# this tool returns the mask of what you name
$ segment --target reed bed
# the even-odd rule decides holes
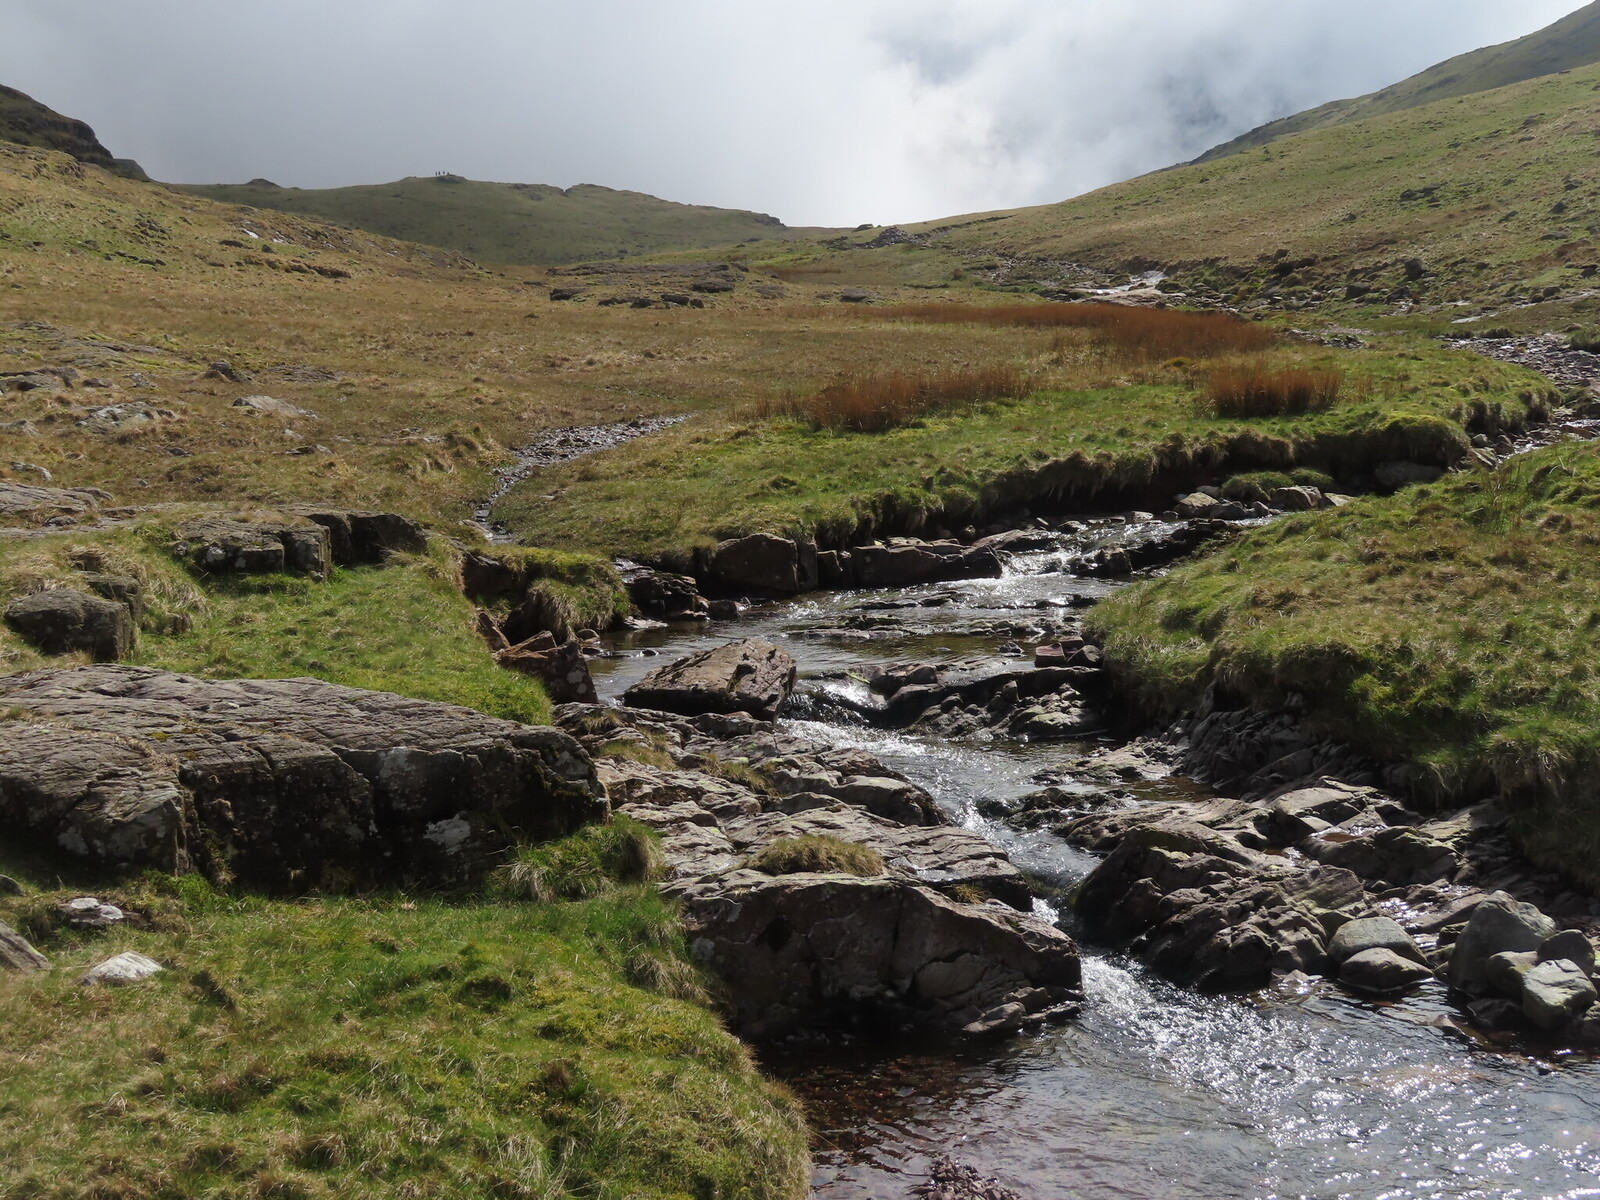
[[[1102,303],[1061,303],[994,305],[929,304],[889,306],[874,310],[875,316],[932,323],[971,323],[1005,327],[1050,329],[1081,328],[1129,358],[1146,361],[1162,361],[1174,358],[1202,359],[1225,354],[1256,353],[1273,347],[1278,338],[1268,329],[1225,313],[1157,309]]]
[[[936,373],[887,372],[845,376],[812,395],[762,401],[755,414],[759,419],[788,418],[802,421],[815,429],[875,433],[909,425],[925,417],[1002,399],[1024,399],[1034,391],[1034,383],[1016,367],[1002,365],[944,370]]]
[[[1336,402],[1344,382],[1344,372],[1333,368],[1313,369],[1294,367],[1275,367],[1261,363],[1239,363],[1215,367],[1208,373],[1205,401],[1219,417],[1246,418],[1299,414],[1328,410]]]

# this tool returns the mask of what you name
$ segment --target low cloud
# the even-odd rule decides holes
[[[0,47],[0,80],[93,125],[116,154],[138,158],[156,178],[188,182],[239,181],[257,176],[304,187],[373,182],[444,169],[479,178],[634,188],[682,201],[769,211],[794,225],[905,221],[1057,200],[1188,158],[1252,126],[1321,102],[1374,90],[1456,53],[1525,34],[1583,6],[1575,0],[1346,0],[1338,5],[1286,0],[812,0],[802,5],[750,0],[290,0],[260,7],[187,0],[112,5],[100,0],[0,0],[8,33]]]

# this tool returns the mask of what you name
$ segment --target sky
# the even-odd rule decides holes
[[[1267,120],[1389,84],[1457,53],[1524,35],[1584,6],[1581,0],[744,0],[231,0],[0,0],[0,81],[92,126],[115,155],[137,159],[153,177],[170,182],[239,182],[262,176],[285,186],[328,187],[448,171],[478,179],[627,188],[681,201],[768,212],[793,225],[883,224],[1055,201],[1180,161]]]

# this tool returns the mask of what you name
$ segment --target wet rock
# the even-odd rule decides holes
[[[1177,501],[1174,507],[1179,516],[1185,519],[1208,516],[1222,501],[1202,492],[1194,492],[1183,497]]]
[[[710,615],[709,602],[699,594],[697,581],[692,577],[664,572],[622,559],[616,566],[634,605],[643,613],[669,620],[679,620]]]
[[[1343,964],[1347,959],[1371,950],[1385,950],[1416,963],[1423,963],[1426,959],[1421,949],[1397,922],[1387,917],[1366,917],[1350,921],[1341,926],[1329,941],[1327,950],[1328,956],[1335,965]]]
[[[79,985],[88,986],[101,985],[120,986],[145,981],[165,971],[160,964],[143,955],[131,951],[119,954],[96,965],[83,974],[78,981]]]
[[[19,973],[28,973],[49,968],[49,961],[24,938],[4,922],[0,922],[0,970],[7,970]]]
[[[1043,922],[1000,905],[959,904],[932,890],[896,879],[812,874],[774,877],[738,870],[718,879],[671,885],[665,891],[680,902],[693,957],[725,980],[733,1001],[733,1024],[746,1038],[762,1039],[841,1020],[883,1021],[956,1031],[1009,1002],[1015,991],[1055,987],[1064,1001],[1080,983],[1079,954],[1069,937]]]
[[[1558,1030],[1579,1018],[1595,1004],[1597,993],[1595,985],[1577,965],[1567,960],[1553,960],[1536,964],[1523,978],[1522,1011],[1535,1026],[1548,1031]]]
[[[910,1194],[929,1200],[1023,1200],[1019,1194],[994,1180],[985,1178],[972,1168],[960,1163],[947,1155],[936,1160],[931,1167],[928,1180],[913,1187]]]
[[[747,712],[761,719],[772,720],[794,687],[797,671],[794,659],[784,650],[760,639],[749,639],[695,654],[653,671],[624,694],[627,705],[686,714]]]
[[[999,578],[1003,573],[1003,566],[997,554],[990,550],[966,548],[955,542],[909,543],[862,546],[850,550],[851,572],[857,585],[864,588],[908,587],[916,584],[978,578]]]
[[[170,547],[172,553],[203,571],[217,573],[261,573],[292,572],[324,579],[332,566],[331,539],[326,528],[307,519],[288,518],[281,521],[248,521],[222,515],[210,515],[189,520],[178,527]]]
[[[1490,956],[1485,965],[1485,979],[1490,988],[1502,996],[1519,1000],[1523,992],[1525,976],[1539,961],[1534,951],[1514,952],[1507,951]]]
[[[1433,978],[1433,972],[1427,966],[1387,948],[1378,947],[1360,951],[1344,960],[1338,971],[1339,982],[1357,991],[1379,996],[1398,994]]]
[[[491,718],[468,709],[328,684],[317,680],[212,681],[144,668],[97,666],[0,678],[0,705],[25,712],[0,743],[0,825],[8,834],[113,868],[196,869],[273,889],[369,883],[451,885],[473,879],[517,840],[562,836],[609,811],[587,754],[565,733]]]
[[[575,635],[558,644],[553,634],[546,632],[503,650],[495,655],[496,662],[503,667],[533,676],[540,680],[553,703],[594,703],[598,698],[582,643]]]
[[[1538,947],[1558,932],[1554,922],[1531,904],[1519,902],[1505,892],[1498,891],[1491,894],[1478,905],[1452,950],[1448,971],[1451,986],[1469,993],[1481,993],[1487,985],[1487,960],[1493,955],[1504,952],[1537,951]]]
[[[1365,879],[1391,886],[1425,883],[1452,878],[1460,865],[1450,845],[1435,840],[1416,829],[1404,826],[1382,829],[1372,833],[1352,836],[1334,830],[1313,834],[1297,846],[1308,856],[1326,864],[1350,869]]]
[[[720,542],[710,558],[709,575],[722,585],[784,595],[813,590],[818,586],[817,550],[814,543],[800,542],[768,534],[756,534]]]
[[[1541,944],[1536,951],[1536,961],[1542,962],[1564,959],[1575,963],[1585,975],[1592,977],[1595,973],[1596,963],[1596,953],[1594,945],[1582,931],[1573,929],[1561,931]]]
[[[4,614],[5,623],[24,640],[45,654],[85,653],[96,662],[113,662],[127,657],[136,642],[136,628],[130,606],[67,588],[55,588],[19,597],[8,604]]]

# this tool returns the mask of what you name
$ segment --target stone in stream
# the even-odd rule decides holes
[[[1523,992],[1525,977],[1539,961],[1536,953],[1531,951],[1518,952],[1506,951],[1491,955],[1485,963],[1485,980],[1492,989],[1502,996],[1519,1000]]]
[[[1536,961],[1541,962],[1562,959],[1572,961],[1587,975],[1592,977],[1595,973],[1596,963],[1596,953],[1594,945],[1581,930],[1570,929],[1559,932],[1541,944],[1536,953]]]
[[[1558,932],[1555,923],[1531,904],[1519,902],[1502,890],[1491,894],[1476,907],[1470,920],[1452,949],[1448,970],[1449,981],[1456,989],[1472,994],[1482,993],[1487,987],[1487,961],[1491,956],[1506,951],[1537,951],[1538,947]]]
[[[605,816],[609,809],[590,760],[574,740],[559,731],[491,718],[468,709],[305,679],[216,681],[145,668],[107,665],[0,677],[0,706],[24,713],[0,742],[0,830],[105,866],[180,872],[195,868],[271,889],[400,883],[445,887],[474,879],[518,840],[558,837]]]
[[[1345,960],[1338,970],[1339,982],[1357,991],[1380,996],[1398,994],[1433,978],[1433,971],[1426,966],[1387,948],[1375,947],[1358,952]]]
[[[60,587],[19,597],[6,606],[4,620],[25,642],[52,656],[82,651],[98,662],[115,662],[128,656],[135,644],[136,630],[132,611],[128,605],[94,596],[70,588]]]
[[[0,922],[0,969],[23,973],[30,973],[48,968],[50,962],[24,938],[5,922]]]
[[[1332,866],[1346,867],[1365,879],[1391,886],[1425,883],[1452,878],[1461,866],[1452,847],[1414,828],[1401,826],[1353,836],[1338,830],[1313,833],[1296,847],[1308,856]]]
[[[887,545],[856,546],[850,550],[853,583],[862,588],[906,587],[924,583],[980,578],[999,578],[1004,572],[1003,563],[993,550],[963,547],[957,542],[917,542],[898,540]]]
[[[801,542],[769,534],[755,534],[720,542],[712,553],[707,574],[722,586],[744,588],[786,596],[813,590],[818,586],[817,548],[814,542]]]
[[[1078,952],[1070,937],[1044,922],[1002,906],[962,904],[900,879],[821,874],[772,876],[736,870],[720,877],[667,886],[665,893],[680,902],[692,955],[726,982],[733,999],[732,1022],[743,1036],[758,1040],[781,1036],[800,1027],[863,1019],[958,1031],[1016,1003],[1024,1006],[1037,990],[1050,1007],[1074,1004],[1080,982]]]
[[[1387,917],[1365,917],[1347,922],[1338,929],[1328,943],[1327,951],[1329,959],[1337,966],[1354,956],[1370,950],[1381,949],[1391,952],[1416,963],[1423,963],[1426,959],[1420,948],[1397,922]]]
[[[1542,962],[1531,968],[1523,978],[1522,1006],[1524,1015],[1540,1029],[1555,1031],[1582,1017],[1595,1003],[1597,996],[1596,986],[1577,965],[1566,959]]]
[[[761,639],[748,639],[694,654],[657,669],[628,689],[624,696],[627,705],[689,715],[746,712],[762,720],[773,720],[794,687],[797,675],[795,660],[784,650]]]

